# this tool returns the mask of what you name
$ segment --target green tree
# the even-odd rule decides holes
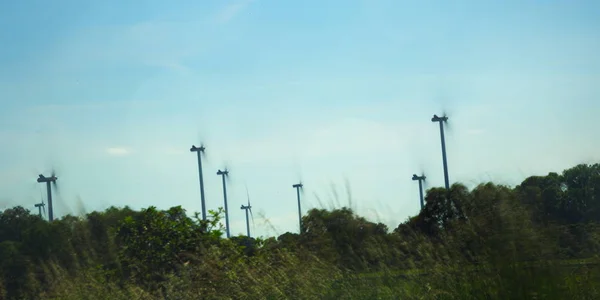
[[[581,164],[572,168],[565,170],[562,175],[563,180],[566,191],[566,198],[564,196],[563,207],[565,218],[568,223],[574,223],[582,221],[600,221],[600,164],[590,165]]]
[[[465,215],[463,212],[463,205],[468,202],[469,193],[467,188],[461,184],[456,183],[451,186],[450,191],[443,188],[433,188],[427,191],[425,199],[425,206],[418,217],[412,220],[412,225],[421,231],[431,236],[435,236],[447,229],[457,220],[464,219]]]
[[[368,267],[379,262],[376,257],[380,255],[375,249],[377,243],[384,242],[384,238],[387,233],[387,226],[381,223],[376,223],[370,222],[363,218],[355,215],[351,209],[345,207],[331,211],[320,209],[312,209],[303,218],[303,231],[301,235],[301,243],[314,251],[318,252],[320,257],[325,257],[331,261],[337,262],[339,265],[349,269],[359,269]]]
[[[164,211],[159,211],[154,207],[150,207],[132,216],[125,217],[117,232],[117,238],[121,247],[121,261],[125,263],[129,272],[133,277],[145,280],[160,280],[165,274],[175,271],[182,265],[200,255],[206,244],[214,240],[220,236],[221,231],[206,231],[208,225],[197,219],[193,220],[186,215],[184,210],[179,205]],[[209,223],[214,225],[216,221],[212,219]]]

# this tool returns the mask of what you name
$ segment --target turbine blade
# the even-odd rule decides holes
[[[450,123],[450,117],[453,116],[453,112],[451,110],[450,111],[446,105],[442,110],[442,114],[441,117],[445,117],[448,119],[443,122],[443,126],[445,127],[445,131],[449,131],[448,132],[452,131]]]
[[[302,175],[300,171],[297,171],[296,174],[296,182],[301,183],[302,181]]]
[[[59,189],[57,184],[56,181],[52,181],[53,188],[56,194],[60,194],[60,189]]]
[[[454,108],[453,110],[454,104],[450,97],[444,97],[441,104],[441,117],[447,117],[454,116]]]
[[[53,199],[55,200],[53,204],[54,219],[58,220],[58,215],[59,217],[58,211],[62,211],[63,212],[62,216],[71,215],[73,215],[73,211],[71,207],[67,204],[59,193],[57,193],[55,197]],[[59,208],[59,210],[56,209]]]
[[[56,168],[54,167],[52,167],[51,172],[51,177],[56,177],[57,171],[56,173]]]
[[[227,181],[229,181],[230,173],[231,173],[231,169],[229,167],[229,163],[225,163],[223,168],[220,170],[227,173],[223,176],[225,176]]]
[[[85,207],[85,205],[80,195],[77,195],[76,200],[77,212],[79,216],[83,217],[87,215],[87,210]]]
[[[40,187],[39,191],[40,189],[40,195],[41,203],[44,204],[43,193],[41,186],[38,187]]]
[[[206,160],[207,162],[208,160],[208,158],[205,145],[204,142],[203,144],[202,142],[200,147],[205,149],[205,150],[201,152],[201,155],[202,159]]]
[[[198,130],[196,137],[196,141],[199,141],[200,143],[200,147],[204,147],[205,146],[206,136],[200,131],[202,130]]]
[[[249,207],[250,205],[250,200],[249,193],[247,185],[244,187],[246,188],[247,196],[247,203]]]

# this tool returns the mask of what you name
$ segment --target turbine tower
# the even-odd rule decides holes
[[[412,180],[417,181],[418,181],[419,185],[420,201],[421,211],[424,207],[424,202],[423,191],[422,182],[425,181],[426,178],[424,174],[420,176],[418,176],[415,174],[413,174]]]
[[[301,183],[297,183],[299,184],[294,184],[293,187],[294,188],[297,190],[298,211],[299,219],[299,231],[301,234],[302,230],[302,215],[301,206],[300,195],[300,191],[303,187],[303,184]]]
[[[245,210],[246,221],[247,229],[247,236],[248,238],[252,237],[250,235],[249,216],[249,213],[252,214],[251,208],[249,194],[247,189],[247,204],[246,206],[242,204],[240,209]]]
[[[51,177],[46,177],[41,174],[38,177],[37,182],[40,183],[46,183],[47,189],[48,212],[49,221],[52,222],[54,218],[53,217],[53,212],[52,193],[52,189],[51,184],[52,184],[56,187],[56,181],[58,178],[56,177],[54,172],[53,171]]]
[[[43,202],[33,205],[39,210],[39,214],[40,218],[43,218],[42,213],[42,209],[44,210],[44,214],[46,213],[45,210],[45,203]]]
[[[227,201],[226,179],[227,176],[228,178],[229,172],[226,168],[223,172],[219,169],[217,173],[217,175],[222,176],[223,191],[224,197],[225,220],[226,222],[226,234],[227,238],[230,238],[230,232],[229,219]]]
[[[201,198],[202,220],[206,221],[207,217],[205,200],[204,185],[203,179],[202,162],[202,157],[204,154],[205,149],[204,145],[199,146],[201,147],[197,147],[193,144],[189,152],[196,152],[197,154],[198,165],[199,173],[200,192]]]
[[[444,132],[444,123],[447,123],[448,118],[445,114],[443,117],[438,117],[438,116],[434,114],[433,118],[430,120],[433,122],[439,122],[440,130],[441,141],[442,151],[443,165],[444,171],[445,187],[448,191],[450,187],[449,183],[448,172],[446,153],[445,141]]]

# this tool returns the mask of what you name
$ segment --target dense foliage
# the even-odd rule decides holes
[[[313,209],[304,216],[301,234],[286,233],[276,238],[256,239],[241,236],[223,240],[219,221],[222,211],[212,211],[208,222],[188,217],[183,209],[177,206],[164,211],[152,207],[139,211],[114,207],[79,218],[68,216],[50,223],[20,206],[0,212],[0,299],[257,299],[315,299],[389,299],[401,298],[458,299],[532,299],[536,298],[579,299],[600,298],[600,291],[595,284],[600,278],[596,260],[600,247],[600,164],[576,166],[563,172],[530,177],[514,188],[490,183],[482,184],[470,191],[462,184],[454,184],[448,192],[441,187],[427,190],[425,209],[390,232],[386,225],[366,220],[347,208],[333,210]]]

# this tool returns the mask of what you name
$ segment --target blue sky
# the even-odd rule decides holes
[[[290,186],[301,179],[305,184],[303,209],[348,205],[345,181],[351,186],[352,206],[360,214],[393,227],[419,211],[417,184],[410,180],[413,173],[425,171],[429,186],[443,186],[438,127],[429,120],[434,113],[449,112],[451,125],[447,137],[450,179],[470,186],[489,180],[514,185],[530,174],[541,174],[600,160],[596,115],[600,112],[600,3],[596,1],[304,1],[247,0],[99,2],[57,1],[3,1],[0,5],[0,192],[0,209],[19,204],[29,208],[40,201],[41,186],[35,182],[37,174],[57,168],[61,191],[55,210],[57,215],[103,209],[111,205],[139,208],[153,205],[164,208],[180,204],[189,211],[200,211],[196,158],[188,149],[204,140],[208,151],[204,169],[208,208],[222,207],[222,190],[216,170],[228,164],[232,172],[228,188],[232,234],[245,232],[244,213],[238,208],[246,199],[245,185],[249,190],[255,214],[255,232],[264,236],[298,230],[295,191]]]

